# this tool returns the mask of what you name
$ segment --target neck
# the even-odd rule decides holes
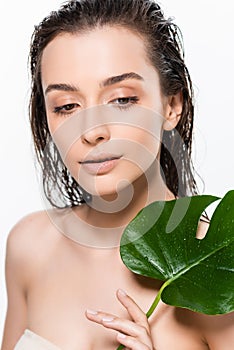
[[[99,197],[93,197],[91,203],[85,205],[81,207],[65,210],[64,215],[58,214],[56,220],[56,224],[65,235],[78,243],[86,246],[98,248],[112,248],[118,246],[123,231],[127,224],[136,216],[139,211],[152,202],[162,200],[170,200],[175,198],[166,187],[161,176],[159,167],[154,163],[149,170],[131,185],[126,187],[121,191],[113,196]]]

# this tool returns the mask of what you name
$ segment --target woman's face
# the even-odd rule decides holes
[[[119,27],[106,27],[79,34],[61,34],[51,41],[44,50],[41,63],[42,81],[49,129],[67,167],[78,183],[90,193],[104,196],[115,193],[120,189],[129,184],[133,184],[142,174],[156,162],[159,153],[161,133],[165,120],[172,114],[170,100],[161,94],[158,72],[150,63],[147,58],[144,42],[141,37],[126,29]]]

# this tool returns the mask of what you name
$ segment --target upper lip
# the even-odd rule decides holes
[[[93,155],[86,158],[88,159],[85,159],[79,162],[80,164],[95,163],[99,163],[107,161],[109,161],[121,158],[121,156],[120,155],[108,154],[100,153],[102,154]]]

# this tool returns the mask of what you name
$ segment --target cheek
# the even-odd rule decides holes
[[[53,121],[52,122],[50,118],[47,118],[47,122],[50,134],[52,136],[57,128],[55,123]]]
[[[78,175],[80,170],[81,165],[79,163],[80,159],[79,158],[80,156],[79,145],[77,145],[77,141],[75,144],[71,146],[69,150],[66,154],[66,155],[63,159],[63,161],[65,165],[73,177],[77,180]]]
[[[60,127],[63,124],[64,120],[58,117],[54,117],[49,114],[48,113],[47,111],[47,123],[51,136],[53,136]]]
[[[151,133],[139,127],[121,126],[111,126],[111,138],[107,141],[100,144],[93,148],[86,148],[82,143],[80,139],[72,144],[70,143],[69,147],[62,145],[67,145],[67,138],[65,137],[66,133],[62,135],[65,139],[65,141],[61,138],[57,141],[56,145],[65,164],[74,178],[77,179],[81,166],[79,163],[80,160],[87,157],[91,153],[95,153],[98,149],[100,147],[102,151],[121,155],[125,165],[125,171],[129,171],[128,166],[131,166],[131,172],[133,168],[138,169],[142,172],[146,171],[157,157],[160,149],[161,139],[161,129],[157,130],[157,133]]]
[[[158,130],[158,132],[153,134],[147,131],[141,130],[137,130],[135,134],[135,138],[136,142],[140,144],[145,148],[146,152],[150,152],[155,155],[158,151],[159,146],[161,142],[161,130]]]
[[[59,117],[55,118],[48,118],[48,125],[51,137],[52,137],[53,141],[57,148],[62,159],[66,163],[69,159],[69,164],[72,159],[77,159],[78,155],[79,147],[77,147],[77,143],[80,143],[81,132],[80,134],[79,129],[80,131],[79,119],[77,118],[73,119],[72,117],[62,118]]]
[[[161,143],[162,135],[162,125],[161,121],[157,126],[145,123],[144,125],[131,127],[132,126],[119,126],[113,127],[113,131],[112,135],[113,139],[117,139],[122,140],[122,145],[120,144],[121,150],[124,143],[123,151],[128,152],[131,148],[131,152],[135,149],[136,154],[139,150],[139,146],[147,152],[147,151],[155,155],[158,153],[158,150]]]

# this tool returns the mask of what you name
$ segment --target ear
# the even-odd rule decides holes
[[[182,113],[183,105],[183,98],[181,90],[180,92],[175,95],[169,96],[167,99],[167,101],[165,109],[165,120],[163,125],[163,129],[167,131],[169,131],[175,128],[179,121]]]

